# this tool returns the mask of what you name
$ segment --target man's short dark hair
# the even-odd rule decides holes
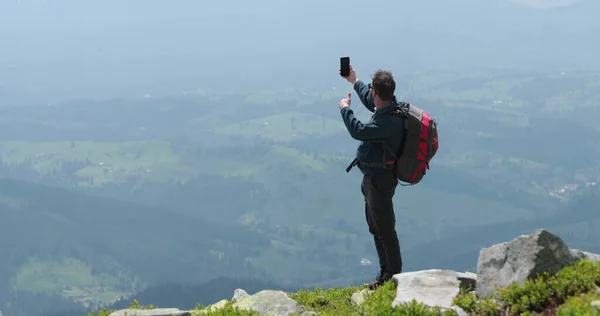
[[[372,87],[379,96],[382,101],[392,101],[393,99],[396,85],[391,71],[385,71],[380,69],[376,71],[372,77]]]

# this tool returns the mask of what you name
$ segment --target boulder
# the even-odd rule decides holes
[[[570,251],[573,256],[576,260],[584,259],[585,260],[589,260],[595,262],[600,262],[600,255],[591,253],[576,249],[571,249]]]
[[[566,266],[571,264],[576,260],[562,239],[543,229],[537,231],[530,235],[523,235],[511,241],[494,245],[480,250],[477,266],[477,273],[476,294],[480,297],[487,297],[496,293],[496,286],[506,287],[515,282],[521,284],[527,279],[533,279],[543,272],[555,273]]]
[[[232,300],[239,300],[243,298],[248,297],[249,295],[245,290],[237,288],[234,292],[234,296],[233,294]]]
[[[113,312],[108,316],[191,316],[191,311],[182,311],[178,309],[174,308],[158,308],[156,309],[125,309]]]
[[[392,303],[392,307],[396,307],[414,300],[427,306],[432,307],[439,307],[443,309],[454,309],[460,314],[466,314],[460,309],[452,304],[454,299],[460,292],[461,288],[465,289],[474,282],[473,276],[460,273],[450,270],[431,269],[429,270],[401,273],[393,276],[393,280],[396,285],[396,296]],[[461,281],[460,277],[466,281]]]
[[[233,305],[234,307],[245,310],[253,310],[265,316],[285,316],[297,314],[301,314],[305,311],[305,307],[299,305],[296,301],[292,299],[283,291],[271,290],[263,290],[255,294],[237,300]]]

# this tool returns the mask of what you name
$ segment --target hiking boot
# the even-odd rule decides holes
[[[380,274],[378,274],[375,280],[367,284],[369,289],[372,290],[374,290],[380,286],[381,286],[386,282],[390,280],[391,280],[392,276],[388,276]]]

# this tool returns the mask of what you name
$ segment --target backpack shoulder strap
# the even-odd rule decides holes
[[[403,134],[403,138],[400,144],[399,151],[392,150],[388,144],[384,142],[384,147],[385,145],[387,151],[391,154],[393,159],[398,160],[399,156],[401,150],[404,146],[406,138],[406,132],[408,128],[408,117],[409,113],[410,103],[402,101],[397,102],[394,96],[394,100],[399,106],[398,108],[388,112],[384,115],[392,115],[398,117],[404,121],[404,127],[405,133]]]

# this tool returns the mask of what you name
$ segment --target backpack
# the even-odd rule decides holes
[[[437,122],[425,111],[406,102],[399,102],[399,108],[386,114],[397,116],[404,120],[404,136],[400,146],[397,151],[392,150],[385,142],[384,153],[387,151],[392,155],[393,160],[380,163],[368,163],[367,165],[383,167],[393,167],[397,179],[410,185],[418,184],[429,169],[429,162],[434,157],[437,152],[439,147],[438,142]],[[346,170],[348,173],[358,162],[356,157]]]
[[[404,127],[405,131],[403,140],[398,151],[394,151],[386,145],[387,149],[392,155],[395,161],[395,173],[398,180],[408,183],[412,185],[419,183],[429,169],[429,162],[435,155],[439,149],[437,122],[425,111],[406,102],[399,102],[400,107],[394,111],[388,113],[388,115],[394,115],[404,119]]]

